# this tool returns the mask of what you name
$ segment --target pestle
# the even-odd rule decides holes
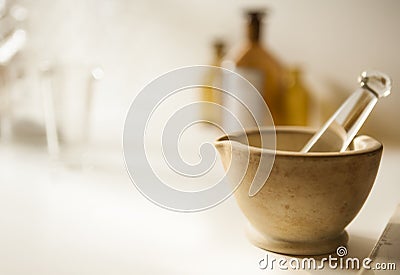
[[[315,152],[341,152],[345,151],[369,115],[379,99],[388,96],[390,93],[392,84],[391,80],[386,74],[376,71],[364,71],[359,78],[360,87],[350,95],[347,99],[328,120],[314,135],[301,150],[300,153]]]

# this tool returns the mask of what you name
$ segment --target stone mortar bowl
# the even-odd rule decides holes
[[[249,238],[258,247],[275,252],[293,255],[319,255],[334,252],[339,246],[347,244],[348,238],[345,228],[354,218],[360,210],[369,194],[375,180],[379,166],[383,148],[381,143],[368,136],[357,136],[347,151],[343,152],[330,152],[300,153],[299,151],[314,133],[313,130],[303,127],[276,127],[276,147],[275,160],[269,176],[261,190],[255,196],[249,197],[249,190],[262,153],[266,157],[273,157],[274,150],[259,147],[259,132],[250,130],[245,133],[221,137],[215,143],[226,171],[230,169],[239,170],[247,166],[247,159],[242,157],[242,151],[248,151],[250,156],[247,171],[239,186],[235,192],[235,196],[239,206],[249,222]],[[270,128],[262,128],[260,134],[273,137],[274,131]],[[249,146],[244,145],[247,136]]]

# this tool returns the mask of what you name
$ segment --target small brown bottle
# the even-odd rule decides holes
[[[202,105],[200,113],[201,117],[203,120],[215,123],[221,123],[221,115],[220,108],[213,108],[209,105],[205,104],[206,105]],[[201,100],[207,102],[222,105],[222,96],[220,92],[215,89],[203,87],[201,93]],[[225,44],[220,40],[218,40],[213,43],[214,53],[213,59],[210,65],[220,67],[224,57],[225,53]],[[218,72],[215,70],[210,70],[205,76],[205,81],[210,87],[217,83],[221,81],[222,76],[217,74]]]
[[[256,87],[263,97],[268,106],[275,124],[276,125],[282,124],[284,120],[282,108],[282,94],[284,91],[284,83],[283,79],[284,75],[284,69],[280,62],[262,45],[262,19],[265,14],[263,11],[249,11],[247,14],[247,41],[244,49],[235,61],[236,67],[236,71],[251,82]]]
[[[301,79],[301,70],[298,68],[292,68],[288,73],[287,89],[284,95],[283,101],[284,103],[284,111],[285,119],[284,124],[289,125],[297,125],[304,126],[308,125],[309,99],[309,93],[303,83]]]

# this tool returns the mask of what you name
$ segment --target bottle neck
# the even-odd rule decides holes
[[[250,17],[248,23],[248,27],[247,34],[249,42],[255,44],[260,43],[261,37],[261,33],[262,23],[259,17]]]
[[[250,23],[248,27],[248,40],[252,43],[259,43],[260,38],[259,25],[257,26]]]
[[[223,48],[218,48],[219,49],[216,49],[215,53],[215,57],[218,61],[219,60],[223,58],[225,53]]]
[[[218,64],[219,63],[221,62],[225,54],[225,44],[221,42],[216,42],[214,45],[214,63]]]
[[[300,82],[300,78],[301,78],[300,76],[301,72],[299,68],[295,68],[290,71],[291,84],[294,85],[299,84]]]

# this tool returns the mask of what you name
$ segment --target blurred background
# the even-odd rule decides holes
[[[400,75],[400,57],[398,50],[400,35],[399,0],[387,0],[319,1],[315,0],[247,1],[226,0],[214,1],[149,0],[145,1],[111,0],[84,0],[78,1],[56,0],[0,0],[0,130],[1,180],[4,206],[14,202],[14,212],[2,212],[5,231],[13,236],[2,247],[8,247],[4,255],[16,256],[12,249],[12,242],[23,239],[34,252],[41,243],[28,241],[43,238],[43,228],[54,233],[73,221],[81,223],[106,200],[112,210],[103,209],[106,214],[97,214],[88,219],[93,224],[107,222],[106,218],[128,212],[123,206],[130,205],[131,196],[147,205],[130,184],[123,168],[122,147],[122,134],[125,117],[130,104],[141,88],[158,76],[177,67],[201,64],[213,64],[215,41],[223,41],[226,60],[239,56],[246,41],[246,9],[268,8],[268,14],[264,18],[261,39],[262,46],[286,68],[301,67],[301,80],[307,92],[309,116],[306,124],[317,128],[358,86],[357,77],[365,69],[375,69],[385,72],[392,77],[394,84],[391,97],[380,100],[362,130],[392,148],[400,146],[400,128],[397,121],[400,117],[400,95],[398,91]],[[44,214],[38,210],[33,214],[26,209],[44,206],[29,194],[39,192],[35,187],[23,185],[23,175],[18,171],[29,171],[38,181],[51,182],[64,176],[64,182],[80,182],[85,191],[81,197],[73,197],[82,188],[74,184],[73,190],[62,188],[54,193],[53,187],[40,194],[47,206],[56,204],[64,211]],[[108,190],[107,183],[96,185],[101,173],[103,180],[117,184],[119,189]],[[68,212],[66,207],[74,204],[75,199],[90,208],[81,209],[77,207]],[[208,227],[210,220],[203,225],[184,228],[193,233]],[[89,207],[87,201],[91,189],[100,191]],[[229,207],[222,206],[211,219],[211,224]],[[28,232],[22,230],[26,222],[26,216],[34,228]],[[124,244],[125,239],[119,239],[112,251],[117,252]],[[135,225],[115,222],[119,226],[135,230]],[[103,229],[100,239],[112,232],[112,228]],[[184,224],[175,214],[168,214],[173,221]],[[54,247],[50,247],[44,254],[50,258]],[[74,239],[81,231],[77,230],[65,243]],[[61,153],[64,162],[53,163]],[[46,227],[47,221],[55,222],[55,227]],[[54,243],[58,236],[51,235],[49,243]],[[110,202],[106,197],[109,191],[114,194]],[[57,220],[60,214],[66,216],[66,220]],[[9,265],[8,274],[13,274],[14,268]],[[151,213],[162,213],[151,206]],[[56,196],[49,200],[47,191]],[[143,227],[141,233],[152,235]],[[70,175],[71,167],[79,168]],[[136,219],[128,214],[122,218]],[[74,220],[73,215],[77,215],[83,219]],[[194,216],[187,218],[196,224]],[[132,259],[128,258],[121,259],[127,263]],[[145,271],[148,266],[139,264]],[[108,247],[105,243],[99,251]],[[19,212],[21,219],[15,218]],[[98,230],[89,226],[88,230]]]
[[[386,143],[398,143],[400,135],[400,129],[389,122],[399,117],[400,96],[396,92],[400,58],[397,52],[397,42],[399,36],[397,11],[399,7],[398,1],[338,1],[326,4],[311,0],[293,1],[230,1],[215,3],[209,1],[194,3],[183,1],[118,1],[88,0],[77,3],[73,1],[3,1],[3,13],[14,13],[18,20],[2,19],[1,28],[10,30],[16,27],[25,31],[26,40],[14,56],[1,64],[2,76],[14,90],[14,99],[21,90],[14,86],[25,86],[26,93],[33,94],[39,78],[43,78],[44,66],[57,67],[57,72],[90,69],[99,66],[104,73],[100,82],[96,83],[91,105],[91,130],[100,132],[98,125],[107,130],[100,134],[93,133],[92,137],[113,142],[119,142],[125,114],[130,103],[144,85],[159,75],[177,67],[198,64],[210,64],[213,57],[212,45],[216,39],[224,40],[227,56],[238,56],[246,40],[246,22],[243,10],[251,8],[266,7],[270,10],[262,28],[262,43],[285,67],[300,66],[315,109],[311,121],[312,126],[319,126],[358,85],[357,77],[363,69],[375,69],[384,71],[394,79],[393,95],[379,103],[363,129]],[[75,102],[81,101],[78,94],[64,96],[73,98]],[[13,101],[13,111],[24,108]],[[20,101],[31,95],[20,95]]]

